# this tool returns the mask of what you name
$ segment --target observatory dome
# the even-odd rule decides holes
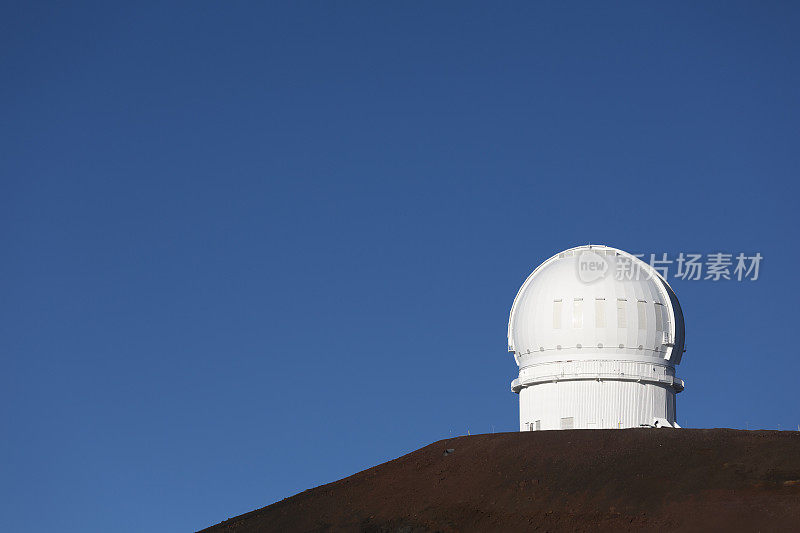
[[[650,265],[623,251],[605,246],[589,245],[566,250],[552,257],[536,268],[521,287],[511,309],[508,333],[509,351],[514,352],[520,365],[565,356],[614,358],[630,355],[679,363],[683,351],[684,335],[683,316],[676,297],[667,282]]]
[[[683,382],[675,377],[674,365],[679,364],[684,350],[684,319],[677,298],[668,283],[653,267],[629,253],[608,246],[588,245],[563,251],[547,260],[534,270],[521,287],[512,305],[508,328],[508,347],[520,369],[520,375],[512,384],[512,391],[521,393],[521,427],[536,413],[538,425],[547,418],[540,403],[621,401],[616,392],[607,396],[613,387],[606,386],[601,393],[589,391],[588,381],[602,383],[617,382],[620,395],[629,398],[639,393],[646,395],[643,401],[664,401],[666,408],[636,407],[641,412],[634,416],[605,412],[606,418],[619,419],[618,424],[593,427],[628,427],[651,422],[651,413],[672,423],[675,419],[674,394],[683,390]],[[537,385],[572,382],[575,390],[564,396],[567,387],[545,393],[546,388]],[[575,415],[588,425],[593,416]],[[636,388],[645,384],[652,387]]]

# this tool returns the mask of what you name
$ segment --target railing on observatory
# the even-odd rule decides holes
[[[511,385],[512,391],[517,393],[524,387],[541,383],[582,380],[611,381],[628,381],[654,384],[672,388],[676,392],[682,391],[684,387],[684,381],[674,376],[674,367],[647,362],[621,361],[600,361],[574,361],[547,363],[525,367],[520,372],[520,377],[514,380]]]

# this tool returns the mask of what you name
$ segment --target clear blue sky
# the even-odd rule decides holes
[[[521,282],[540,261],[564,248],[601,242],[633,252],[760,252],[764,257],[758,282],[673,281],[687,322],[687,352],[678,371],[688,386],[678,399],[679,422],[688,427],[795,428],[800,421],[799,360],[793,337],[800,327],[798,225],[800,11],[794,2],[572,3],[292,3],[78,4],[5,3],[0,20],[0,186],[1,241],[0,372],[0,529],[7,531],[186,531],[197,529],[372,466],[452,434],[517,430],[518,398],[508,389],[517,369],[505,346],[508,311]]]

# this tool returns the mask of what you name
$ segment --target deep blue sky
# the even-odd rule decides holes
[[[798,382],[798,224],[800,12],[793,2],[517,4],[299,3],[263,6],[241,3],[26,5],[8,2],[0,19],[0,240],[2,244],[0,504],[0,529],[7,531],[190,531],[393,458],[448,435],[518,429],[517,396],[508,390],[517,369],[505,346],[508,312],[519,285],[537,264],[562,249],[589,242],[613,245],[632,252],[760,252],[764,257],[758,282],[672,281],[686,314],[688,350],[678,372],[688,385],[678,400],[679,421],[687,427],[795,428],[800,421]]]

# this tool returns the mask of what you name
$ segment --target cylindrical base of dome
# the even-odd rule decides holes
[[[571,429],[615,429],[639,427],[652,424],[654,419],[666,419],[671,425],[676,423],[675,391],[672,387],[658,383],[608,379],[604,380],[575,380],[544,382],[523,387],[519,392],[520,406],[520,431]]]

